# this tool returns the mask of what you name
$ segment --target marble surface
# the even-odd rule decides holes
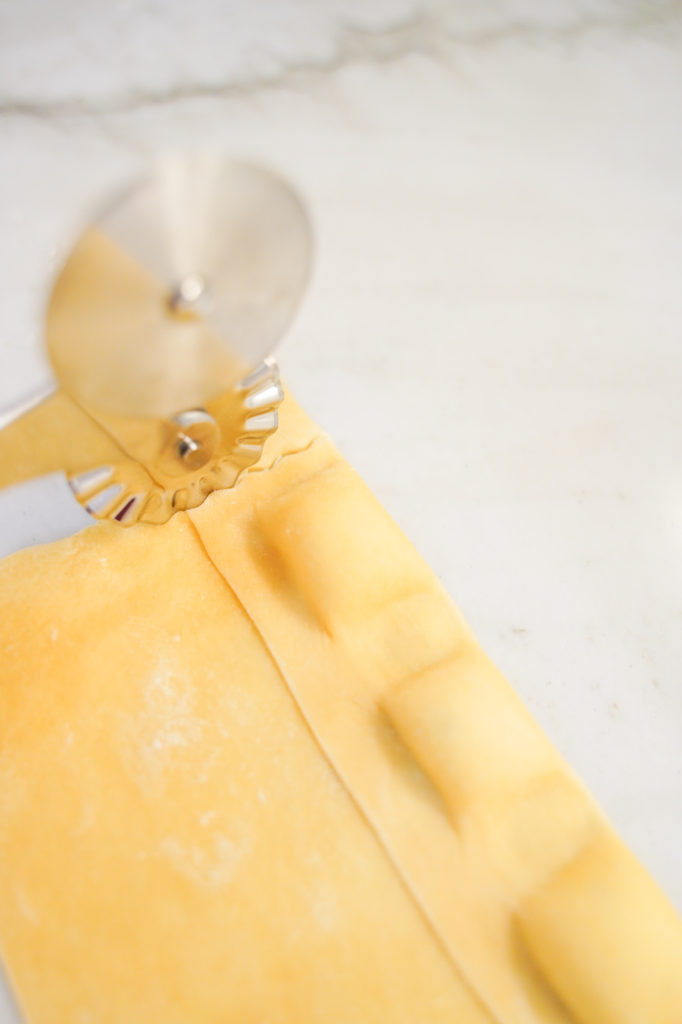
[[[0,5],[0,409],[49,377],[41,352],[43,304],[48,283],[71,237],[100,193],[161,148],[210,148],[262,160],[288,175],[306,196],[316,225],[317,263],[309,298],[279,353],[287,381],[301,402],[322,422],[444,581],[487,649],[597,797],[621,833],[682,909],[682,288],[682,4],[675,2],[377,0],[366,2],[113,2],[28,0]],[[0,492],[0,554],[79,529],[85,522],[59,477]],[[8,1002],[0,1011],[1,1024],[15,1020]]]

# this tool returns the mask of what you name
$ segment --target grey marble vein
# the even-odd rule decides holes
[[[593,34],[653,33],[660,45],[668,41],[666,30],[682,26],[682,0],[644,0],[624,3],[596,2],[585,4],[557,2],[535,8],[531,18],[528,5],[515,0],[469,6],[468,18],[464,16],[467,4],[425,4],[392,24],[375,26],[338,23],[331,25],[328,46],[312,45],[304,56],[285,55],[259,71],[257,59],[244,69],[235,68],[234,52],[226,51],[223,77],[186,75],[178,58],[183,43],[174,40],[178,53],[169,52],[168,82],[149,85],[138,84],[134,67],[115,76],[119,83],[129,77],[125,89],[98,96],[94,89],[79,95],[62,95],[52,81],[43,95],[23,89],[23,82],[0,83],[0,118],[19,117],[53,119],[115,115],[190,100],[212,98],[222,99],[241,98],[274,89],[300,90],[351,65],[370,62],[387,64],[409,56],[420,55],[456,69],[458,55],[468,51],[481,51],[509,43],[544,44],[573,44]],[[499,10],[490,18],[491,7]]]

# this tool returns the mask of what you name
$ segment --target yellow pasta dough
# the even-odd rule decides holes
[[[74,538],[12,556],[0,568],[0,950],[18,1000],[30,1024],[424,1024],[679,1024],[682,1020],[682,924],[653,881],[620,843],[592,801],[479,646],[429,569],[328,440],[287,397],[280,430],[268,441],[262,461],[230,491],[216,492],[199,508],[160,527],[98,525]]]

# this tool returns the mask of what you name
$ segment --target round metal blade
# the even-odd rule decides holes
[[[205,405],[224,392],[270,353],[290,324],[304,292],[312,263],[312,232],[301,200],[283,180],[265,168],[212,156],[169,156],[157,162],[148,175],[117,196],[78,240],[54,285],[47,312],[47,351],[60,384],[91,413],[155,419]]]

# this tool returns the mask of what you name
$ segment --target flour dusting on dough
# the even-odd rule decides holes
[[[328,934],[334,931],[338,923],[338,896],[336,890],[325,881],[318,878],[310,880],[308,890],[312,913],[315,920],[322,932]]]
[[[78,822],[73,832],[74,836],[79,836],[84,834],[92,828],[96,820],[96,812],[93,803],[86,799],[82,804]]]
[[[16,764],[12,762],[10,754],[0,751],[0,844],[4,838],[3,833],[8,826],[12,815],[24,807],[27,799],[26,792],[27,787],[24,779],[17,770]]]
[[[40,916],[36,909],[30,900],[22,886],[17,884],[14,889],[15,902],[21,916],[26,921],[33,926],[36,927],[40,925]]]
[[[170,836],[163,839],[160,844],[160,851],[177,871],[196,884],[208,888],[218,888],[231,882],[237,867],[247,851],[247,847],[234,842],[222,833],[214,833],[213,838],[213,849],[205,849],[197,845],[184,846],[177,838]]]
[[[201,740],[205,723],[195,712],[196,695],[194,686],[166,656],[161,656],[140,692],[141,704],[137,713],[121,714],[118,745],[125,769],[140,788],[151,794],[159,795],[165,787],[164,774],[171,764],[176,751],[198,744]]]

